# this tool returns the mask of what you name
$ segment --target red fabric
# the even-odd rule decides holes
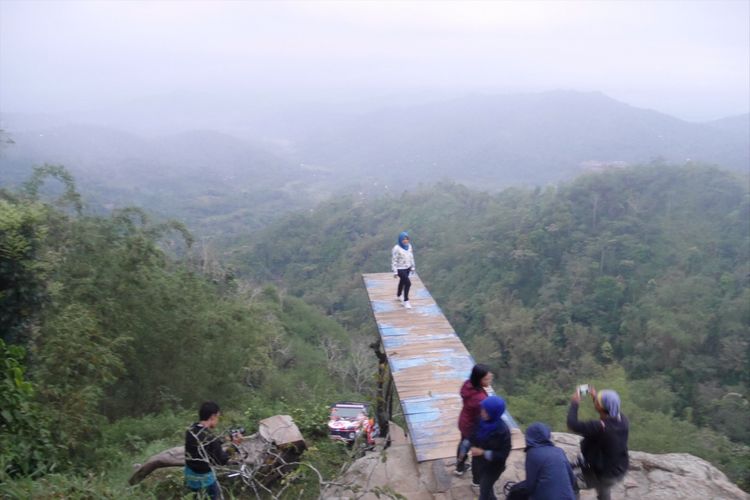
[[[470,380],[466,380],[461,388],[460,393],[463,400],[463,406],[459,416],[458,426],[461,433],[462,439],[468,439],[473,435],[476,425],[480,417],[481,403],[488,396],[484,388],[477,389],[471,384]]]

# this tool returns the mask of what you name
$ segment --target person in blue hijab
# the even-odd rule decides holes
[[[392,250],[392,270],[394,277],[399,279],[397,290],[397,300],[402,300],[405,308],[411,309],[409,298],[409,292],[411,285],[411,281],[408,276],[415,271],[415,264],[412,246],[410,240],[408,233],[405,231],[400,233],[397,239],[397,243]],[[401,297],[403,292],[403,300]]]
[[[481,402],[480,420],[472,440],[472,447],[469,453],[476,458],[474,463],[478,471],[480,500],[496,500],[497,498],[494,492],[494,485],[504,470],[507,459],[511,449],[511,440],[510,431],[502,418],[505,408],[505,401],[497,396],[490,396]]]

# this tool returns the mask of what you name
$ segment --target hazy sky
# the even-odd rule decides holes
[[[0,111],[58,111],[97,107],[172,94],[205,95],[258,91],[297,98],[324,99],[375,92],[439,93],[540,91],[553,89],[598,90],[635,106],[650,108],[690,120],[710,119],[747,112],[750,107],[750,1],[543,1],[447,2],[341,1],[335,2],[63,1],[0,0]]]

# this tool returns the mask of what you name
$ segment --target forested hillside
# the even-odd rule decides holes
[[[323,426],[326,404],[345,397],[364,397],[375,361],[361,355],[362,347],[340,326],[301,301],[271,286],[251,287],[237,281],[229,271],[191,256],[192,236],[179,223],[153,224],[146,213],[138,209],[124,209],[103,217],[88,214],[66,169],[45,165],[19,191],[0,190],[0,446],[0,495],[4,498],[107,498],[181,496],[180,477],[154,487],[176,489],[159,493],[147,485],[132,491],[124,490],[131,465],[152,451],[181,444],[185,427],[195,420],[198,405],[209,398],[220,402],[228,421],[251,428],[261,418],[280,412],[298,416],[298,425],[313,438]],[[343,460],[347,454],[331,447],[332,460]]]
[[[723,466],[734,479],[748,485],[750,430],[748,391],[750,372],[750,284],[749,235],[750,205],[746,179],[710,167],[659,167],[624,168],[582,177],[559,188],[529,190],[509,189],[493,196],[450,184],[368,202],[352,197],[324,204],[311,213],[293,215],[263,232],[233,258],[241,272],[259,281],[274,280],[283,288],[330,313],[349,329],[373,330],[359,274],[389,270],[389,250],[400,230],[410,230],[420,275],[478,361],[487,362],[497,370],[499,389],[510,396],[520,420],[540,419],[554,422],[561,430],[567,395],[576,383],[588,381],[616,386],[624,395],[634,423],[632,448],[650,451],[690,451]]]
[[[227,422],[251,427],[261,416],[291,412],[313,443],[308,458],[331,475],[347,457],[344,451],[316,438],[321,431],[325,404],[340,398],[367,398],[372,394],[374,357],[367,346],[376,334],[360,274],[389,270],[389,252],[399,231],[408,229],[414,241],[418,272],[477,361],[489,363],[498,375],[496,389],[508,397],[511,411],[522,425],[540,419],[563,431],[568,394],[578,382],[616,388],[632,423],[631,449],[655,452],[687,451],[712,461],[743,487],[750,488],[750,434],[748,394],[750,367],[750,201],[746,178],[710,167],[636,167],[588,175],[554,189],[509,189],[492,195],[445,183],[390,197],[348,196],[287,217],[225,249],[220,260],[192,247],[193,237],[179,222],[154,222],[149,214],[134,207],[96,216],[88,211],[66,169],[45,165],[18,189],[0,191],[0,319],[3,391],[0,397],[0,470],[3,495],[14,497],[95,493],[97,497],[176,497],[181,491],[180,478],[172,475],[130,490],[123,487],[131,464],[161,449],[180,444],[184,427],[194,419],[195,404],[208,397],[221,401]]]
[[[88,207],[101,213],[134,205],[146,208],[156,217],[165,218],[176,217],[190,222],[192,229],[204,237],[243,234],[266,225],[281,213],[305,207],[320,199],[311,188],[319,179],[259,144],[214,131],[193,131],[147,138],[116,129],[89,125],[58,124],[31,130],[18,130],[1,134],[4,140],[12,141],[12,146],[3,149],[0,159],[0,184],[8,186],[20,185],[29,175],[30,166],[48,163],[62,163],[76,177],[78,189],[86,196]]]

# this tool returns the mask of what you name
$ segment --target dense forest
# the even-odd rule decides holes
[[[210,256],[183,224],[154,218],[145,210],[130,208],[97,215],[88,212],[69,173],[61,167],[43,166],[20,188],[0,190],[0,321],[2,362],[0,408],[0,495],[12,497],[176,497],[181,494],[179,474],[168,475],[129,490],[125,486],[130,464],[177,443],[203,398],[217,399],[226,410],[225,423],[252,427],[258,418],[281,412],[293,414],[312,446],[307,458],[330,475],[349,457],[321,436],[325,405],[339,398],[372,398],[375,360],[367,345],[376,334],[359,274],[389,270],[389,250],[400,230],[409,229],[416,251],[417,271],[477,361],[489,363],[497,374],[495,389],[508,397],[510,411],[522,425],[541,419],[562,432],[568,396],[578,382],[617,388],[632,424],[631,449],[656,452],[686,451],[710,460],[746,490],[750,487],[750,227],[750,196],[747,178],[709,167],[674,167],[656,164],[586,175],[559,187],[480,192],[455,184],[428,186],[396,196],[347,196],[284,217],[260,231],[236,237]]]
[[[337,318],[347,329],[372,329],[359,273],[388,270],[388,250],[400,230],[409,229],[416,252],[418,272],[476,358],[496,368],[498,389],[511,397],[511,409],[522,422],[551,419],[558,430],[564,430],[564,411],[570,389],[582,381],[613,385],[623,393],[634,424],[632,448],[648,451],[687,451],[709,459],[748,487],[750,431],[748,388],[750,381],[750,204],[746,179],[710,167],[674,167],[655,165],[586,175],[562,187],[530,190],[509,189],[493,196],[452,184],[367,202],[351,198],[330,202],[309,213],[291,215],[282,223],[273,225],[232,257],[239,270],[257,280],[272,281]]]
[[[374,365],[336,322],[272,286],[251,287],[238,282],[227,270],[207,265],[191,253],[192,237],[179,223],[152,223],[146,213],[137,209],[122,210],[105,217],[87,215],[69,173],[58,166],[38,167],[32,179],[16,192],[0,191],[0,321],[2,362],[0,376],[0,497],[80,498],[165,496],[182,494],[180,477],[126,491],[129,466],[155,452],[180,443],[185,427],[195,420],[198,405],[207,398],[221,402],[227,420],[251,429],[259,419],[278,413],[291,413],[311,439],[323,436],[327,403],[364,392]],[[322,468],[345,460],[348,454],[322,440],[317,453],[307,454],[313,462],[319,454]],[[50,176],[61,181],[47,190],[41,190]]]

